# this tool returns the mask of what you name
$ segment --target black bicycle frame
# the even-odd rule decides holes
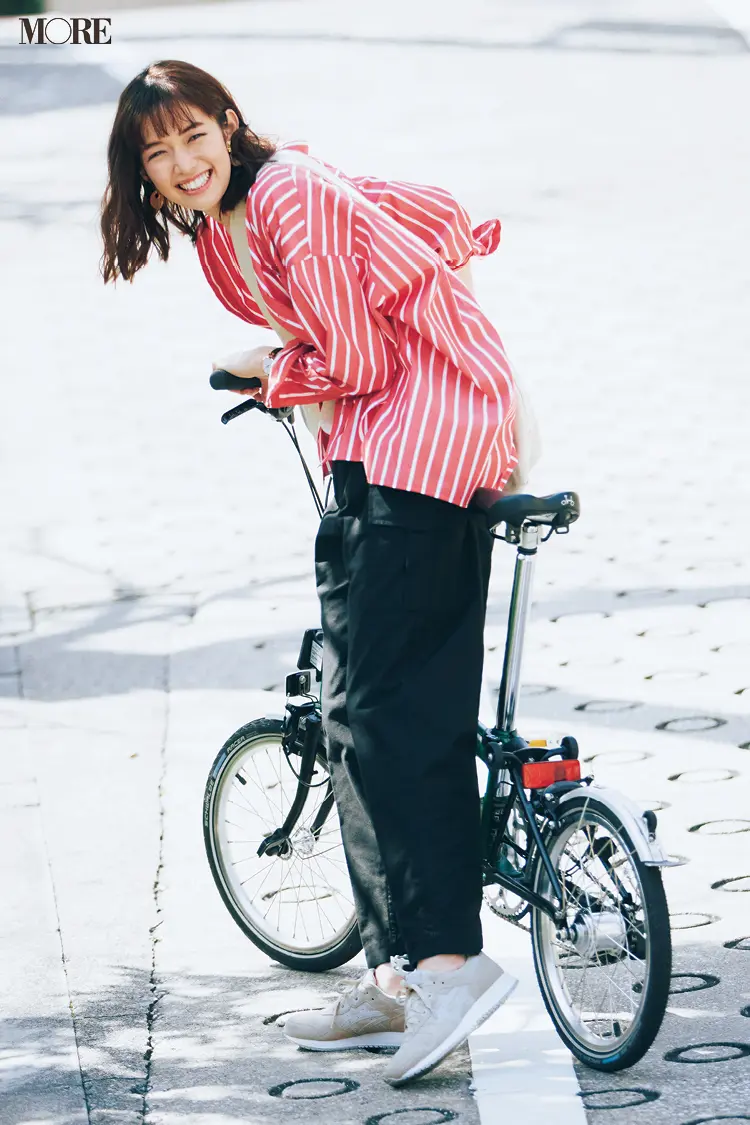
[[[488,767],[489,774],[482,806],[482,837],[485,883],[498,883],[555,920],[562,919],[563,890],[547,851],[533,808],[522,783],[521,765],[534,757],[527,744],[515,731],[515,716],[519,696],[521,668],[526,627],[529,616],[533,578],[540,533],[539,525],[524,523],[519,529],[507,528],[504,538],[518,547],[511,594],[502,675],[497,707],[496,726],[491,732],[480,723],[477,752]],[[505,845],[518,853],[518,847],[506,830],[513,807],[520,811],[525,823],[528,846],[523,865],[523,874],[516,878],[498,869],[499,850]],[[531,887],[538,861],[543,864],[558,906],[538,894]],[[501,770],[506,770],[512,787],[507,796],[498,797],[497,790]]]
[[[498,884],[558,922],[563,922],[563,888],[550,860],[532,803],[523,788],[521,765],[537,757],[515,730],[515,717],[520,685],[520,673],[536,555],[540,539],[540,525],[529,521],[516,528],[507,527],[505,536],[495,535],[518,547],[511,597],[502,676],[498,702],[496,725],[491,731],[479,723],[477,752],[488,767],[488,779],[482,803],[481,834],[484,860],[483,877],[485,884]],[[300,756],[297,792],[283,824],[261,842],[257,855],[285,855],[290,846],[289,839],[306,802],[318,754],[325,753],[319,702],[309,696],[310,681],[299,679],[303,672],[288,677],[287,690],[290,695],[307,697],[303,705],[288,703],[284,746],[288,761],[291,752]],[[297,441],[291,410],[270,410],[252,398],[221,416],[224,424],[254,408],[273,415],[284,424],[300,457],[319,515],[323,514],[323,504]],[[497,867],[502,847],[512,848],[523,860],[523,872],[517,878],[507,874]],[[527,849],[521,849],[506,830],[512,809],[519,809],[526,826]],[[534,891],[532,884],[539,861],[543,864],[558,906]],[[311,829],[317,838],[335,801],[329,778],[327,790]],[[511,789],[506,796],[498,797],[498,780],[503,769],[510,779]],[[298,733],[304,732],[299,746]]]
[[[287,855],[290,847],[288,840],[305,805],[321,743],[322,720],[315,701],[310,701],[300,707],[286,709],[291,713],[292,725],[285,735],[284,746],[287,760],[303,723],[304,725],[299,772],[295,771],[298,781],[296,794],[282,825],[263,840],[258,848],[257,855]],[[333,804],[333,797],[329,780],[329,791],[324,799],[315,822],[320,818],[320,812],[325,808],[325,814],[317,828],[318,835],[323,822]]]
[[[503,750],[503,741],[495,731],[489,731],[480,724],[478,739],[478,754],[488,767],[488,776],[482,804],[481,831],[483,862],[483,880],[486,885],[497,884],[512,892],[556,921],[562,918],[563,890],[548,853],[534,810],[523,786],[520,764],[516,750]],[[508,875],[498,867],[502,847],[510,848],[523,859],[523,873],[518,876]],[[514,808],[521,813],[526,828],[527,848],[521,849],[507,832],[508,821]],[[544,865],[557,904],[538,894],[532,887],[538,861]],[[509,794],[499,797],[497,792],[500,775],[505,770],[511,786]]]

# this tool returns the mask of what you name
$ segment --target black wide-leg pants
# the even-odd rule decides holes
[[[360,463],[333,463],[334,501],[324,513],[316,541],[316,574],[324,637],[323,715],[332,778],[359,924],[368,966],[378,966],[394,955],[406,955],[412,963],[439,953],[477,954],[483,945],[479,915],[481,898],[480,812],[475,753],[483,654],[483,635],[492,544],[484,514],[419,494],[368,484]]]

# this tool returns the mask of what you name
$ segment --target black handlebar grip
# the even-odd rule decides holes
[[[243,390],[256,389],[262,386],[261,380],[256,378],[244,379],[238,377],[222,369],[217,369],[211,374],[209,382],[212,389]]]

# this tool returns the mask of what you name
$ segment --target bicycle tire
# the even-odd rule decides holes
[[[219,752],[210,770],[205,789],[203,805],[203,833],[208,863],[218,891],[233,920],[251,941],[268,956],[286,967],[309,972],[320,972],[343,965],[359,953],[362,945],[353,908],[351,915],[328,940],[322,940],[305,948],[303,944],[294,945],[273,936],[269,927],[262,926],[249,901],[243,898],[229,869],[234,862],[221,829],[221,809],[227,787],[240,771],[239,763],[251,752],[264,745],[277,747],[280,752],[284,728],[283,720],[271,718],[259,718],[244,725],[231,735]],[[324,754],[318,754],[317,769],[327,772],[327,762]],[[289,866],[288,860],[277,858],[269,861],[269,868],[274,863]],[[278,819],[283,817],[284,809],[282,791]],[[296,780],[290,768],[288,776],[296,789]],[[282,790],[287,776],[283,775],[280,785]],[[288,883],[285,890],[293,889]]]
[[[652,1044],[661,1026],[668,1002],[672,959],[669,913],[660,870],[643,864],[622,821],[605,803],[586,791],[568,800],[562,807],[557,830],[548,834],[546,845],[559,877],[558,861],[565,850],[565,835],[575,826],[594,824],[621,843],[623,855],[617,875],[624,878],[626,862],[631,864],[642,902],[643,934],[634,922],[631,931],[623,921],[624,946],[611,939],[616,951],[602,953],[597,946],[598,937],[586,939],[594,942],[594,951],[583,958],[577,948],[564,965],[563,971],[584,973],[581,985],[581,1005],[586,988],[585,975],[589,967],[594,975],[609,965],[624,964],[630,974],[630,963],[644,963],[644,980],[632,980],[629,992],[639,997],[638,1007],[627,1034],[617,1035],[617,1030],[622,1031],[623,1012],[596,1019],[596,1013],[590,1013],[592,1024],[611,1021],[613,1035],[602,1036],[599,1043],[591,1031],[586,1042],[584,1013],[576,1026],[571,1017],[572,1006],[563,1002],[568,986],[551,976],[552,960],[550,935],[554,930],[554,923],[537,907],[531,911],[531,932],[535,971],[545,1005],[559,1035],[577,1059],[592,1069],[611,1073],[628,1068],[640,1060]],[[539,892],[549,897],[549,879],[539,856],[535,868],[534,887]],[[594,935],[605,913],[613,921],[617,911],[602,911],[600,899],[598,912],[590,912]],[[591,835],[591,854],[597,850],[595,830]],[[619,983],[616,990],[631,1000],[630,994]],[[604,843],[605,849],[620,846]],[[578,871],[584,872],[582,860]]]

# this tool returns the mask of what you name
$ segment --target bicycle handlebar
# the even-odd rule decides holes
[[[244,379],[238,377],[223,369],[217,369],[211,374],[209,382],[212,389],[219,390],[223,389],[234,390],[257,389],[262,385],[260,380],[256,378]]]
[[[226,424],[252,409],[256,409],[271,416],[277,421],[294,420],[293,407],[270,408],[255,398],[249,397],[238,406],[224,413],[221,417],[222,424]],[[216,390],[223,389],[235,390],[256,389],[262,385],[258,378],[244,379],[235,376],[223,369],[217,369],[211,375],[209,381],[212,388]]]
[[[300,458],[305,474],[319,517],[323,516],[324,506],[299,445],[294,428],[294,407],[270,408],[254,397],[247,397],[242,403],[221,415],[221,423],[225,424],[251,410],[255,409],[271,416],[277,421],[284,423],[284,428],[288,433]],[[244,380],[223,369],[217,369],[211,375],[209,381],[212,388],[217,390],[222,389],[236,390],[255,389],[262,385],[260,380],[255,378]]]

